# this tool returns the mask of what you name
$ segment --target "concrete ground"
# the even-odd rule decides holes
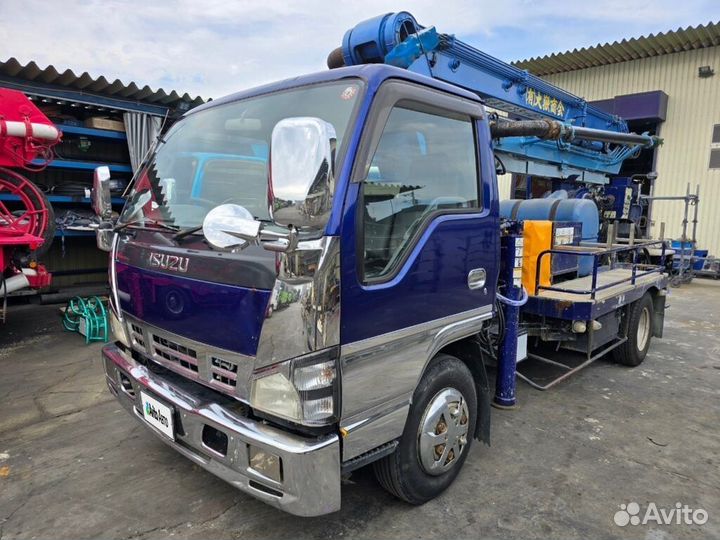
[[[493,411],[493,447],[474,446],[459,479],[440,498],[416,508],[392,498],[377,486],[370,470],[357,471],[343,488],[343,510],[330,516],[303,519],[282,513],[234,489],[173,452],[116,405],[105,385],[97,345],[86,346],[79,335],[63,332],[56,307],[17,307],[0,331],[0,538],[295,538],[362,537],[373,538],[637,538],[641,539],[720,538],[720,321],[720,283],[700,280],[672,291],[664,339],[655,341],[643,365],[632,370],[602,360],[553,390],[541,393],[519,383],[519,408],[513,411]],[[706,525],[616,525],[612,519],[622,504],[639,503],[642,516],[651,502],[667,512],[678,502],[709,513]]]

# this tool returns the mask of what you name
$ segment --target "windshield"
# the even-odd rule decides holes
[[[338,155],[342,155],[342,146],[362,89],[362,81],[351,79],[331,83],[304,87],[230,103],[191,114],[174,125],[158,143],[154,153],[138,173],[118,224],[133,223],[187,228],[201,226],[206,213],[220,204],[232,203],[244,206],[257,220],[269,220],[269,155],[272,130],[280,120],[292,117],[317,117],[333,125],[337,134]]]

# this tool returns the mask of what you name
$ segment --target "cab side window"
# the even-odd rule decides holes
[[[473,125],[471,118],[460,115],[440,115],[397,105],[390,113],[372,160],[367,177],[363,183],[363,203],[364,277],[371,280],[385,277],[393,273],[408,250],[412,249],[417,234],[436,213],[473,209],[480,207],[478,173]]]

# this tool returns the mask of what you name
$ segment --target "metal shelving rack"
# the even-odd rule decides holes
[[[88,197],[57,195],[48,195],[48,200],[52,203],[75,203],[90,204],[91,201],[89,197]],[[5,201],[20,201],[19,197],[15,195],[4,194],[0,194],[0,200]],[[125,200],[121,197],[112,197],[112,204],[123,204]]]
[[[116,164],[110,164],[94,161],[80,161],[57,158],[46,166],[49,168],[76,169],[81,170],[93,170],[98,167],[104,165],[108,165],[111,172],[115,172],[132,173],[132,169],[130,165]],[[44,162],[40,160],[35,160],[31,163],[34,165],[44,165]]]
[[[134,82],[127,83],[107,77],[94,77],[87,73],[77,74],[70,70],[55,66],[39,67],[34,61],[24,64],[13,57],[0,62],[0,87],[21,91],[42,109],[64,134],[65,144],[59,148],[58,156],[43,173],[25,172],[27,177],[39,184],[48,185],[47,195],[57,215],[62,215],[68,209],[90,211],[90,200],[82,190],[90,185],[93,169],[101,165],[108,165],[115,178],[128,180],[132,173],[129,156],[124,153],[120,155],[120,145],[127,146],[128,138],[125,132],[99,129],[97,125],[85,125],[85,119],[98,116],[118,120],[127,113],[143,114],[166,120],[168,125],[187,110],[204,102],[202,98],[178,93],[172,90],[156,89]],[[41,259],[57,278],[54,283],[60,287],[94,279],[92,274],[99,274],[107,263],[107,255],[96,248],[92,230],[57,229],[55,242]],[[124,200],[115,196],[112,203],[118,211]],[[88,148],[83,148],[84,138],[92,141]],[[66,142],[77,138],[78,145]]]
[[[37,159],[31,165],[38,167],[46,166],[46,172],[37,173],[38,183],[46,182],[51,189],[47,196],[55,211],[55,216],[62,218],[69,210],[82,214],[90,210],[91,200],[89,196],[90,180],[93,170],[100,166],[108,166],[111,172],[123,178],[129,178],[133,173],[126,150],[127,136],[125,132],[101,129],[57,121],[56,126],[63,134],[63,139],[71,142],[49,164]],[[95,279],[88,276],[98,274],[98,259],[92,239],[96,232],[84,222],[62,226],[59,221],[55,233],[56,243],[44,258],[50,270],[67,283]],[[73,107],[69,101],[43,98],[34,98],[42,110],[43,105],[59,107],[61,113],[76,112],[78,122],[88,115],[107,114],[110,110],[92,106]],[[67,183],[73,184],[78,193],[53,193],[54,188],[60,192]],[[73,144],[77,141],[85,141],[89,148],[85,155]],[[118,211],[124,203],[124,198],[117,196],[112,198],[113,205]],[[5,194],[0,200],[15,201],[17,196]],[[106,157],[113,157],[112,162],[102,159]],[[85,193],[82,193],[82,185],[86,185]],[[121,111],[112,111],[116,117]]]
[[[89,173],[99,166],[107,165],[111,172],[130,176],[133,172],[130,163],[107,163],[95,158],[86,160],[74,158],[55,157],[50,163],[46,164],[41,160],[32,161],[32,165],[40,167],[46,165],[48,170],[64,170],[79,173],[86,180]],[[62,132],[64,137],[71,136],[77,136],[91,140],[101,140],[112,141],[119,144],[126,144],[127,138],[125,132],[100,129],[65,123],[55,123],[56,127]],[[71,208],[88,209],[91,203],[89,196],[77,195],[57,195],[49,192],[48,199],[55,209],[56,215],[63,210]],[[73,228],[57,228],[55,238],[87,237],[95,235],[92,230],[73,230]],[[125,200],[120,197],[113,197],[112,202],[114,206],[121,207]],[[0,196],[0,200],[11,201],[18,200],[16,196],[10,195]],[[62,186],[61,182],[58,186]]]

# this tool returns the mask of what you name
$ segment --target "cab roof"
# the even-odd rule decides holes
[[[363,65],[331,69],[287,79],[241,91],[206,103],[189,111],[186,115],[194,114],[200,111],[243,99],[308,85],[351,78],[359,78],[365,81],[373,93],[386,79],[402,79],[453,94],[463,98],[479,102],[483,102],[477,95],[460,87],[443,82],[421,74],[385,64],[367,64]]]

